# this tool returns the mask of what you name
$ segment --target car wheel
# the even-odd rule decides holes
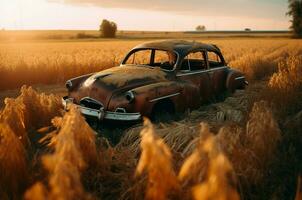
[[[225,99],[229,97],[230,95],[231,97],[231,92],[227,90],[226,90],[222,92],[218,95],[216,97],[217,102],[221,102],[225,101]]]
[[[236,75],[235,72],[231,72],[230,75],[229,73],[226,81],[226,85],[227,91],[229,94],[233,94],[235,92],[236,88],[236,83],[235,79]]]
[[[169,122],[174,120],[175,116],[175,111],[173,103],[169,100],[164,100],[166,101],[158,102],[154,107],[151,116],[152,121],[156,123],[163,122]]]

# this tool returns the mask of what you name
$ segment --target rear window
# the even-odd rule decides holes
[[[209,64],[210,68],[220,67],[224,65],[223,64],[222,61],[220,57],[217,53],[209,51],[210,52],[207,52]]]
[[[196,52],[192,52],[187,55],[184,59],[181,66],[181,70],[184,71],[193,71],[202,70],[206,69],[206,65],[205,52],[203,51],[198,51]]]

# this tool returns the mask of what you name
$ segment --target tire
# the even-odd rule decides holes
[[[236,72],[230,72],[227,77],[226,82],[226,90],[228,94],[231,94],[235,92],[237,86],[236,83],[235,79],[236,77]]]
[[[175,116],[175,110],[174,105],[172,101],[167,99],[157,103],[158,104],[155,104],[152,110],[151,118],[155,123],[164,122],[169,122],[174,120]]]

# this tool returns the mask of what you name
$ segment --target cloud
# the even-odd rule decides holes
[[[71,5],[84,6],[96,6],[106,8],[138,9],[141,10],[158,11],[178,14],[182,15],[203,16],[230,16],[234,17],[241,16],[259,18],[273,18],[277,19],[284,18],[287,6],[286,5],[286,1],[282,0],[226,0],[173,0],[175,1],[169,0],[46,0],[50,2],[62,3]]]

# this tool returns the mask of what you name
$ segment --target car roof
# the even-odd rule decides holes
[[[184,55],[191,51],[199,49],[204,49],[209,51],[213,51],[219,53],[221,53],[219,48],[215,45],[211,44],[207,44],[194,41],[190,42],[191,41],[179,40],[161,40],[157,41],[147,42],[139,45],[133,48],[133,50],[138,49],[145,49],[143,48],[150,49],[157,49],[170,51],[174,51],[181,55]]]

